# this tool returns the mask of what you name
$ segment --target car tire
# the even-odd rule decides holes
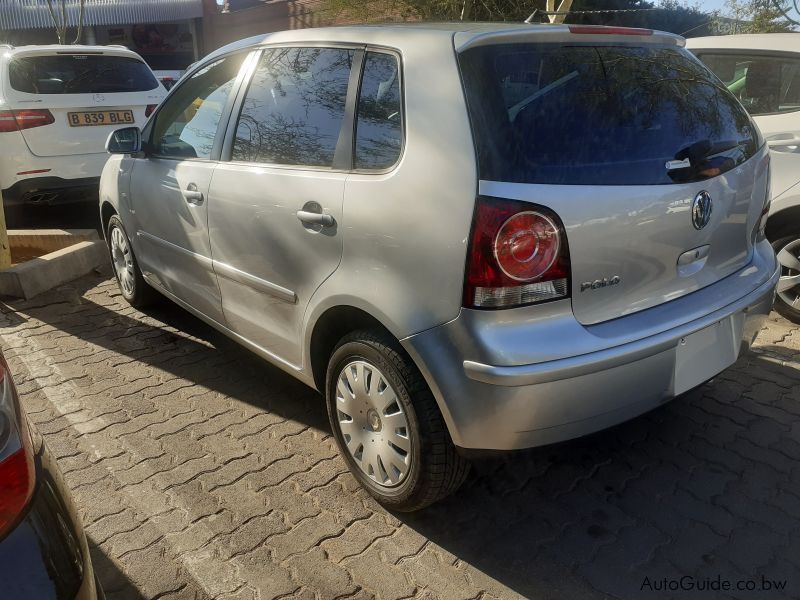
[[[781,278],[778,285],[778,291],[774,305],[774,309],[783,316],[794,323],[800,323],[800,232],[795,234],[782,237],[771,243],[778,257],[781,269]],[[796,278],[797,285],[781,291],[781,282],[785,283],[788,278]]]
[[[395,339],[379,331],[358,331],[348,335],[339,342],[330,359],[326,379],[326,399],[331,427],[339,449],[354,476],[375,499],[389,509],[404,512],[419,510],[443,498],[458,489],[468,475],[470,463],[457,453],[435,399],[419,371]]]
[[[127,302],[136,308],[142,308],[154,302],[158,297],[158,293],[146,283],[139,267],[129,238],[120,219],[116,214],[109,219],[106,232],[106,237],[113,270],[121,293]]]

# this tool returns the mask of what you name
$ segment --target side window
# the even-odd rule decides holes
[[[365,60],[358,105],[355,145],[355,169],[385,169],[394,165],[399,158],[402,146],[402,123],[400,79],[398,60],[395,55],[368,51]]]
[[[354,51],[344,49],[322,48],[279,48],[265,50],[254,74],[242,106],[232,150],[232,159],[238,161],[304,166],[331,167],[345,114],[345,104]]]
[[[788,112],[800,110],[800,59],[776,55],[772,56],[764,55],[710,54],[699,54],[700,60],[722,80],[728,88],[742,103],[747,110],[753,115]]]
[[[224,107],[229,96],[245,55],[241,54],[223,58],[205,67],[181,83],[179,87],[157,114],[150,139],[152,152],[157,156],[183,158],[210,158],[214,140]]]

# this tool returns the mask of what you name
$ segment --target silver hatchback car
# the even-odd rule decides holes
[[[332,432],[352,473],[381,503],[398,510],[416,510],[454,491],[469,472],[465,449],[513,450],[574,438],[631,419],[708,380],[732,364],[757,333],[772,304],[779,271],[764,229],[769,207],[769,154],[757,128],[737,100],[686,50],[682,37],[640,29],[493,24],[423,25],[303,29],[252,38],[224,47],[191,68],[140,131],[132,127],[112,133],[100,193],[102,220],[122,295],[137,307],[159,292],[326,396]]]

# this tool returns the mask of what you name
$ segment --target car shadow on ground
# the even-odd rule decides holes
[[[88,539],[94,572],[101,585],[104,594],[107,600],[148,600],[137,588],[122,571],[120,567],[90,538]]]
[[[26,206],[20,215],[15,215],[16,219],[7,224],[10,229],[95,229],[100,233],[100,221],[98,200],[94,200],[51,206]]]
[[[464,562],[526,597],[640,597],[663,579],[678,580],[682,577],[739,581],[786,580],[789,596],[800,591],[800,427],[800,381],[794,365],[799,353],[776,345],[743,354],[737,364],[707,384],[646,415],[606,431],[561,444],[479,460],[460,492],[422,512],[393,516],[451,554],[453,566]],[[113,310],[115,290],[109,286],[109,308],[84,298],[82,293],[98,284],[98,277],[88,277],[62,289],[58,299],[7,305],[23,313],[71,334],[245,402],[329,433],[324,402],[317,393],[255,356],[177,306],[165,301],[144,313],[131,309]],[[63,317],[53,320],[47,306],[53,301],[72,303],[70,310],[91,312],[93,325]],[[145,345],[134,334],[152,329]],[[114,564],[99,556],[101,573]],[[734,590],[733,597],[749,597]]]
[[[316,392],[231,340],[188,312],[164,298],[141,312],[126,306],[122,312],[86,299],[83,294],[98,283],[98,273],[72,282],[53,291],[28,301],[6,300],[5,304],[0,303],[0,310],[11,325],[23,322],[27,315],[109,351],[126,355],[144,365],[156,368],[176,377],[201,385],[213,391],[319,429],[328,429],[324,405]],[[109,300],[112,305],[120,295],[113,284],[109,288]],[[61,304],[56,317],[49,309],[54,303]],[[149,330],[156,334],[141,339],[136,335]],[[101,268],[100,277],[110,277],[110,269]],[[81,313],[81,318],[69,318],[71,313]],[[265,386],[270,394],[262,392]],[[64,304],[71,306],[64,311]]]
[[[581,583],[590,586],[581,595],[611,595],[624,598],[640,597],[665,578],[676,582],[687,575],[696,583],[707,579],[761,584],[763,579],[786,583],[787,597],[795,597],[800,588],[800,531],[797,520],[800,514],[800,372],[784,361],[800,358],[797,352],[771,345],[744,354],[735,366],[705,385],[637,419],[584,438],[476,463],[472,476],[460,493],[420,513],[404,516],[405,522],[458,557],[527,597],[548,597],[573,594]],[[733,597],[754,597],[751,592],[733,592]]]

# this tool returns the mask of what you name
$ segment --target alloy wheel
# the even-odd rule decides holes
[[[781,248],[777,255],[778,260],[781,266],[781,275],[777,287],[777,293],[781,300],[787,305],[795,309],[800,309],[800,239],[796,239],[791,241]]]
[[[121,287],[126,296],[132,296],[135,290],[135,279],[133,259],[129,244],[125,233],[118,227],[113,227],[110,236],[112,258],[115,272]]]
[[[398,486],[408,474],[411,466],[412,448],[408,420],[394,390],[382,372],[373,365],[362,360],[355,360],[345,365],[337,378],[336,399],[336,418],[345,446],[360,470],[378,485],[385,487]]]

